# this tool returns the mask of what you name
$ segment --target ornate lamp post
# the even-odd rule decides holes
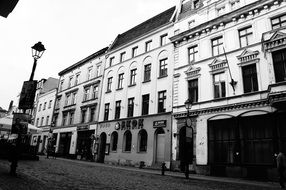
[[[34,46],[30,47],[32,48],[32,57],[34,58],[34,62],[31,75],[30,78],[29,82],[30,81],[32,81],[34,76],[35,68],[36,70],[37,61],[40,57],[41,59],[41,57],[46,49],[45,49],[44,45],[40,42],[36,43]]]
[[[191,99],[187,99],[185,102],[185,107],[187,110],[187,115],[185,133],[186,134],[185,137],[185,157],[184,155],[185,163],[185,176],[187,180],[189,177],[189,160],[193,158],[192,151],[193,151],[192,146],[191,146],[190,148],[190,144],[192,145],[192,143],[193,142],[188,142],[188,131],[191,130],[191,141],[193,141],[192,120],[191,122],[190,113],[192,106],[192,101]],[[189,155],[189,149],[191,149],[191,155]]]

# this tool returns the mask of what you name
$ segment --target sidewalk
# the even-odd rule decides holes
[[[276,186],[277,186],[278,182],[267,182],[255,181],[237,178],[219,177],[212,176],[208,176],[196,174],[189,174],[189,180],[195,179],[198,180],[215,181],[227,183],[238,184],[243,184],[255,186],[260,187],[267,187],[272,188]],[[99,166],[103,167],[116,168],[129,171],[133,171],[147,173],[152,174],[161,175],[161,171],[159,170],[149,169],[143,168],[145,169],[141,169],[133,167],[123,166],[111,165],[93,162],[77,160],[74,160],[57,157],[56,159],[62,160],[70,162],[76,163],[93,166]],[[184,173],[168,171],[165,171],[165,175],[174,177],[185,178],[185,177]],[[44,159],[44,156],[41,156],[41,159]]]

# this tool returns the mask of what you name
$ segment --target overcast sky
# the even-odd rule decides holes
[[[33,59],[31,55],[31,46],[40,41],[45,45],[46,51],[40,60],[39,58],[34,79],[37,80],[44,78],[53,77],[58,78],[58,73],[62,70],[104,47],[108,46],[115,38],[118,34],[122,33],[148,19],[173,6],[175,6],[178,0],[75,0],[20,0],[11,14],[6,18],[0,16],[0,102],[0,107],[7,110],[11,99],[15,101],[22,88],[23,81],[29,80],[33,63]]]

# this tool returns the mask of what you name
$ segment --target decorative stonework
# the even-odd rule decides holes
[[[195,78],[197,78],[201,75],[199,73],[201,69],[200,67],[194,67],[194,65],[192,65],[186,70],[188,71],[185,71],[187,81],[188,80]]]
[[[216,58],[211,62],[213,63],[209,64],[210,68],[211,68],[211,72],[223,71],[226,67],[227,69],[227,62],[226,60],[222,60],[218,58]]]
[[[237,56],[237,57],[239,61],[238,65],[240,66],[244,65],[248,63],[257,62],[259,61],[259,58],[257,58],[259,53],[259,51],[252,51],[248,49],[246,49],[240,54],[242,55]]]
[[[278,49],[286,48],[286,28],[283,29],[285,30],[278,31],[272,32],[274,31],[268,32],[263,34],[263,44],[264,50],[270,52],[274,51]]]

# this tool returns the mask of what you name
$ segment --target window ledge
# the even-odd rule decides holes
[[[124,88],[117,88],[116,91],[122,90]]]
[[[168,76],[169,75],[161,75],[163,76],[159,76],[158,79],[164,78]]]
[[[87,100],[83,100],[82,103],[88,102],[91,101],[98,99],[98,97],[90,99]]]
[[[151,81],[150,79],[149,80],[145,80],[141,83],[147,83]]]
[[[70,107],[77,105],[75,104],[70,104],[72,105],[67,105],[63,107],[64,109]]]
[[[108,94],[106,93],[111,93],[113,91],[109,90],[104,93]]]
[[[136,86],[136,82],[135,84],[131,84],[127,87],[131,87]]]

